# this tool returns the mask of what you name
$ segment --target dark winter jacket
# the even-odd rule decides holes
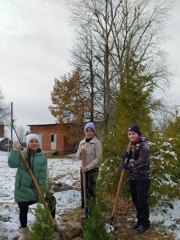
[[[132,144],[132,148],[129,154],[128,159],[128,166],[130,174],[130,178],[135,180],[140,179],[150,179],[152,174],[151,175],[150,162],[150,156],[149,149],[148,145],[143,141],[145,140],[140,139],[139,141]]]
[[[15,193],[14,191],[15,201],[17,202],[38,201],[38,194],[35,187],[30,175],[26,169],[26,168],[19,155],[18,151],[13,149],[10,154],[9,158],[8,159],[8,163],[11,168],[17,168],[17,171],[15,179]],[[31,154],[31,158],[29,164],[41,190],[44,191],[46,187],[47,175],[47,160],[45,156],[40,152],[36,152],[38,153],[33,153]],[[27,159],[27,150],[25,149],[22,153],[25,159]]]

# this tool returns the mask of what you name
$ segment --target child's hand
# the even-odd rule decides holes
[[[83,173],[87,172],[87,168],[86,167],[82,167],[82,171]]]
[[[124,155],[124,158],[128,158],[129,157],[129,153],[126,151]]]
[[[13,144],[13,149],[21,149],[21,146],[19,142],[18,141],[14,141]]]
[[[85,149],[81,149],[81,157],[83,158],[87,157],[86,156],[87,151]]]
[[[128,163],[122,163],[121,166],[123,169],[128,170],[129,168]]]

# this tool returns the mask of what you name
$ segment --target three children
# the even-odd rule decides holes
[[[140,235],[150,228],[148,198],[148,194],[151,180],[150,157],[149,149],[145,141],[145,138],[142,137],[140,128],[136,125],[132,125],[128,130],[128,137],[132,144],[130,152],[126,152],[124,158],[128,158],[128,163],[122,163],[122,168],[128,170],[130,175],[130,190],[132,201],[136,209],[136,216],[137,220],[133,227]],[[81,207],[84,208],[84,187],[86,190],[86,197],[88,201],[92,199],[95,203],[95,190],[96,180],[102,156],[102,143],[95,137],[96,129],[94,123],[90,122],[84,126],[84,139],[80,141],[76,157],[86,163],[81,166],[81,185],[82,201]],[[15,200],[18,204],[20,212],[19,216],[21,227],[21,234],[18,240],[27,240],[28,238],[29,230],[27,226],[27,217],[29,205],[36,203],[39,200],[37,191],[27,170],[19,155],[18,151],[15,147],[11,152],[8,161],[9,166],[13,168],[17,168],[15,187]],[[47,180],[47,159],[42,153],[40,147],[40,141],[38,135],[34,134],[28,135],[26,140],[27,148],[22,153],[33,173],[42,191],[45,192]],[[49,207],[52,217],[55,218],[55,199],[53,199],[54,204]],[[88,205],[86,211],[86,217],[90,216],[90,208]],[[86,182],[86,186],[83,186],[83,174],[85,174]]]

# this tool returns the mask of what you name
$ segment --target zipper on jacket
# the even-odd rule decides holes
[[[31,163],[32,168],[31,169],[34,174],[34,156],[35,154],[33,152],[32,159],[32,165]]]

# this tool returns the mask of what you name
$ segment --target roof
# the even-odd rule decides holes
[[[53,124],[33,124],[27,125],[31,127],[32,125],[32,127],[35,126],[55,126],[59,124],[55,123]]]
[[[7,141],[8,139],[10,142],[10,139],[6,137],[0,137],[0,142],[1,142],[5,140]]]

